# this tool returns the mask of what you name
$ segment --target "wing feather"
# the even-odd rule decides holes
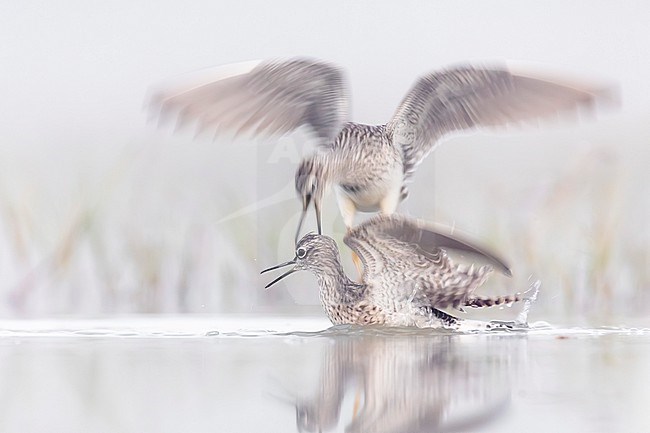
[[[612,97],[610,89],[580,87],[542,78],[514,73],[506,68],[489,68],[466,65],[428,74],[419,78],[400,104],[388,125],[389,130],[395,143],[401,146],[404,158],[404,172],[407,178],[411,176],[419,164],[430,152],[445,134],[480,127],[495,127],[547,118],[583,107],[593,108],[598,100]]]
[[[348,96],[347,85],[343,72],[337,67],[329,63],[308,59],[298,58],[287,60],[275,60],[232,65],[201,73],[201,78],[185,79],[183,84],[164,86],[150,98],[150,106],[158,110],[162,118],[176,116],[178,125],[183,125],[196,120],[200,131],[211,129],[217,130],[226,129],[236,134],[247,133],[271,135],[287,133],[305,125],[315,133],[323,145],[330,145],[348,118]]]
[[[390,298],[395,299],[413,298],[422,305],[443,307],[451,305],[460,305],[487,276],[492,267],[486,265],[476,270],[473,266],[462,268],[452,263],[447,255],[448,251],[459,251],[495,267],[504,274],[511,276],[510,268],[498,256],[461,239],[440,233],[425,223],[394,214],[389,216],[380,215],[370,219],[351,230],[344,238],[344,242],[360,257],[364,267],[363,280],[373,287],[382,287],[391,291]]]
[[[384,269],[377,266],[384,260],[382,252],[377,248],[376,241],[392,243],[397,242],[406,255],[419,254],[432,258],[440,254],[440,250],[446,250],[457,251],[472,256],[491,265],[507,276],[512,276],[509,266],[496,254],[474,245],[468,241],[449,235],[445,235],[434,229],[431,225],[421,221],[394,214],[395,215],[379,215],[368,220],[349,232],[344,238],[344,242],[359,255],[366,269]]]

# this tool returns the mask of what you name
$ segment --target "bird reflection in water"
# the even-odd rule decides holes
[[[325,432],[334,429],[340,423],[344,399],[351,393],[354,397],[351,419],[345,426],[345,433],[359,433],[363,432],[388,433],[457,431],[474,428],[498,416],[509,404],[514,369],[512,365],[514,359],[511,344],[522,347],[523,342],[515,336],[438,335],[363,335],[334,337],[324,352],[318,388],[312,395],[295,401],[297,427],[299,432]]]

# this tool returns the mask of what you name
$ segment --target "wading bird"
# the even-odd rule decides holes
[[[263,273],[287,266],[292,268],[268,284],[267,288],[294,272],[305,270],[312,272],[317,278],[321,303],[332,324],[346,324],[459,328],[463,321],[442,311],[445,308],[482,307],[507,304],[521,300],[519,294],[492,298],[475,297],[473,293],[486,279],[494,267],[505,275],[512,275],[508,266],[496,256],[466,242],[437,232],[421,222],[397,215],[378,215],[362,223],[348,232],[343,241],[361,258],[364,269],[361,283],[354,282],[347,277],[340,262],[339,251],[334,240],[328,236],[311,233],[304,236],[297,244],[294,259],[266,269]],[[448,255],[448,250],[475,257],[488,263],[478,268],[454,263]]]
[[[348,92],[344,73],[338,67],[326,62],[302,58],[286,60],[256,61],[230,65],[207,71],[200,79],[189,80],[177,86],[168,86],[153,94],[151,104],[163,114],[175,113],[180,124],[196,120],[199,130],[224,129],[237,133],[245,132],[268,135],[288,133],[302,126],[308,127],[318,140],[319,151],[301,162],[295,174],[295,186],[302,203],[302,212],[295,239],[297,243],[305,215],[312,201],[315,209],[318,231],[321,235],[321,202],[328,186],[335,186],[339,208],[347,229],[352,228],[356,212],[380,212],[391,215],[408,195],[406,184],[422,161],[445,135],[480,127],[492,127],[544,118],[582,106],[593,106],[597,98],[606,94],[603,89],[573,86],[532,74],[516,73],[505,66],[491,67],[464,65],[429,73],[420,77],[406,95],[389,122],[379,125],[367,125],[351,122],[348,118]]]

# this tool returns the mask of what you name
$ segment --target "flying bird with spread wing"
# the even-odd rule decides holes
[[[163,115],[176,115],[179,123],[197,122],[200,130],[228,130],[237,134],[246,132],[256,135],[287,134],[300,127],[308,127],[318,140],[318,151],[300,162],[295,175],[295,187],[302,203],[302,213],[295,238],[298,242],[305,215],[312,202],[315,209],[318,231],[321,235],[321,203],[329,186],[335,187],[339,208],[348,231],[353,226],[355,215],[358,211],[392,214],[408,195],[407,186],[418,166],[446,134],[484,127],[495,127],[551,117],[558,113],[594,107],[599,99],[611,96],[609,89],[565,84],[560,80],[545,78],[538,74],[519,73],[505,66],[492,67],[463,65],[428,73],[418,78],[386,124],[366,125],[349,121],[349,98],[346,77],[340,68],[328,62],[303,58],[257,61],[230,65],[207,71],[201,79],[189,80],[177,86],[164,86],[151,97],[151,105]]]

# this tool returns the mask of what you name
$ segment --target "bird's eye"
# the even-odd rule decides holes
[[[304,258],[306,255],[306,249],[301,247],[297,249],[296,253],[298,258]]]

